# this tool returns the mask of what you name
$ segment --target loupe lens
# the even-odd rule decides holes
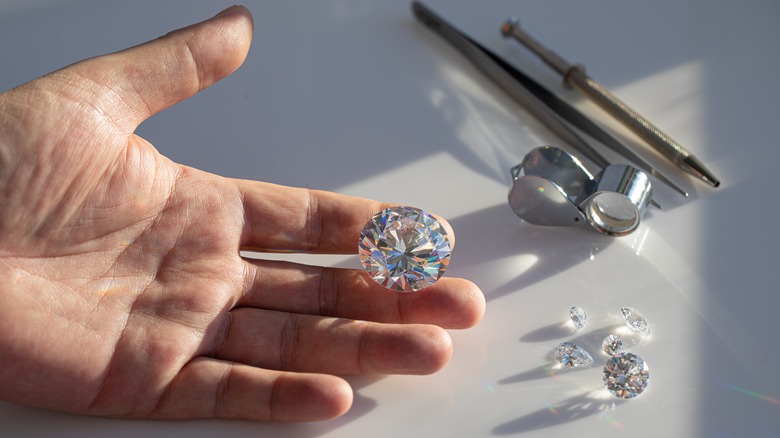
[[[608,234],[620,235],[629,233],[635,229],[639,223],[639,211],[629,198],[622,194],[614,192],[604,192],[593,195],[585,211],[587,217],[591,224],[599,230]]]

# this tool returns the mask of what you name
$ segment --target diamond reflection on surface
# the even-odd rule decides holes
[[[570,318],[573,323],[575,327],[578,331],[583,329],[587,324],[587,316],[583,309],[575,305],[570,308]]]
[[[557,362],[564,366],[571,367],[585,366],[593,363],[593,360],[590,354],[583,348],[571,342],[563,342],[557,346],[554,351],[554,356]]]
[[[635,397],[642,393],[647,387],[649,378],[649,368],[642,358],[632,353],[621,353],[609,359],[603,369],[603,380],[608,391],[617,397],[625,399],[630,399]]]
[[[397,291],[408,292],[418,291],[435,283],[444,273],[449,263],[451,252],[451,248],[448,234],[440,222],[427,212],[413,207],[401,206],[386,209],[374,215],[361,232],[359,244],[359,254],[363,267],[374,280],[386,287]]]
[[[649,326],[646,320],[641,313],[640,313],[635,309],[631,307],[624,307],[620,309],[627,326],[632,330],[641,334],[645,336],[650,336],[650,331]]]

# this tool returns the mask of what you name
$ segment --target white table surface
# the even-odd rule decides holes
[[[351,412],[336,420],[304,424],[274,424],[222,421],[151,422],[98,419],[0,403],[0,428],[3,436],[111,437],[186,437],[229,436],[343,437],[562,436],[776,437],[780,435],[780,350],[777,343],[780,302],[777,179],[780,50],[780,4],[772,1],[633,0],[428,1],[433,9],[588,112],[597,113],[593,106],[561,88],[557,77],[528,52],[497,31],[504,18],[517,14],[528,31],[568,60],[585,63],[592,75],[701,158],[723,181],[715,190],[654,159],[692,194],[687,200],[659,183],[655,191],[665,210],[649,212],[637,233],[612,239],[582,229],[544,228],[521,223],[507,206],[508,170],[535,146],[561,142],[494,86],[447,44],[413,19],[407,1],[330,0],[308,1],[247,1],[257,28],[249,58],[236,74],[198,96],[149,120],[138,131],[172,159],[218,174],[328,190],[419,206],[449,218],[459,241],[448,275],[467,277],[480,285],[489,301],[484,321],[474,329],[454,332],[455,354],[447,368],[431,376],[350,377],[357,395]],[[0,89],[4,90],[82,58],[121,49],[207,17],[229,4],[223,1],[4,0],[0,6]],[[627,403],[604,393],[600,373],[605,357],[596,351],[602,337],[620,326],[621,306],[634,306],[646,316],[654,333],[650,340],[629,348],[644,357],[652,371],[648,391]],[[549,371],[552,348],[567,339],[589,347],[598,364],[583,370]],[[573,303],[587,310],[591,325],[579,334],[564,324]],[[304,262],[356,267],[356,257],[310,257]]]

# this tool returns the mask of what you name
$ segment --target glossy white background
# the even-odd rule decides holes
[[[172,159],[219,174],[329,190],[419,206],[449,218],[459,242],[448,275],[468,277],[480,285],[489,301],[484,321],[474,329],[453,333],[456,349],[451,364],[438,374],[422,377],[351,377],[357,395],[352,411],[338,420],[305,424],[260,424],[224,421],[160,422],[110,420],[70,415],[0,403],[0,428],[4,436],[127,437],[285,436],[292,437],[611,436],[776,437],[780,432],[780,379],[778,375],[778,233],[777,168],[780,158],[778,139],[779,4],[771,1],[715,2],[700,0],[623,1],[554,1],[428,2],[441,15],[592,114],[599,112],[559,86],[558,78],[524,49],[498,35],[502,20],[517,14],[528,31],[568,60],[584,63],[594,77],[696,154],[723,182],[715,190],[654,159],[692,193],[689,200],[658,184],[655,197],[666,209],[648,213],[639,231],[625,238],[608,238],[580,229],[546,229],[521,223],[507,207],[508,170],[536,145],[560,143],[556,137],[500,92],[454,50],[412,18],[407,1],[328,0],[308,1],[247,1],[257,23],[253,46],[245,65],[226,81],[146,122],[138,131]],[[229,4],[222,1],[5,0],[0,6],[0,87],[1,91],[80,59],[133,45],[210,16]],[[652,339],[629,348],[644,357],[652,370],[649,390],[637,399],[623,403],[603,392],[599,365],[582,370],[550,373],[551,351],[560,341],[573,340],[590,349],[599,364],[598,344],[607,333],[620,328],[619,307],[634,306],[650,320]],[[564,324],[573,303],[587,310],[591,324],[581,334]],[[311,257],[305,262],[356,267],[355,257]],[[636,144],[635,138],[620,130],[626,141]]]

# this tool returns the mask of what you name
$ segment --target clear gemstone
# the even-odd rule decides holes
[[[602,349],[606,354],[610,356],[614,356],[623,352],[623,345],[622,341],[618,336],[614,335],[609,335],[602,341]]]
[[[606,387],[614,396],[626,399],[630,399],[635,397],[642,393],[646,388],[648,384],[649,374],[649,368],[642,358],[631,353],[621,353],[609,359],[603,369],[603,380]]]
[[[583,329],[587,323],[587,317],[583,309],[577,306],[572,306],[570,309],[570,317],[575,327],[578,331]]]
[[[590,354],[583,348],[573,343],[568,342],[564,342],[557,346],[554,352],[555,359],[561,364],[568,367],[575,367],[593,364],[593,360]]]
[[[627,326],[632,330],[641,334],[645,336],[650,336],[650,331],[649,326],[645,318],[635,309],[631,307],[622,307],[621,311],[624,318]]]
[[[444,273],[449,263],[451,251],[449,236],[440,222],[427,212],[413,207],[401,206],[386,209],[374,215],[361,232],[359,244],[359,254],[363,267],[374,280],[390,289],[406,292],[418,291],[435,283]]]

